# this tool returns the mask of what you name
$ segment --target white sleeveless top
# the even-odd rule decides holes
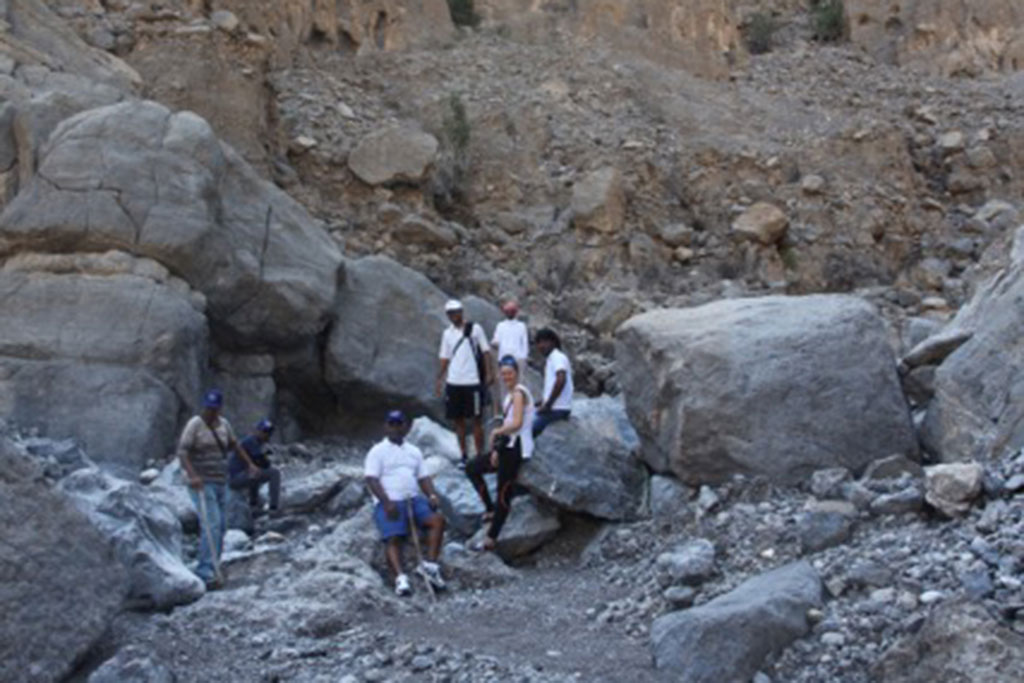
[[[520,439],[522,459],[528,459],[532,456],[534,445],[532,431],[534,420],[535,410],[533,397],[527,388],[523,384],[518,384],[515,389],[524,393],[525,399],[523,421],[518,431],[512,434],[510,442],[514,444],[516,439]],[[505,396],[503,408],[504,412],[503,425],[509,425],[513,423],[514,416],[512,404],[514,391]]]

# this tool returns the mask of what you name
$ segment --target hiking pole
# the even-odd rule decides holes
[[[420,544],[419,531],[415,523],[414,512],[412,498],[406,499],[407,517],[415,551],[418,568],[423,566],[423,558]],[[421,574],[421,577],[426,585],[432,601],[436,603],[437,599],[434,588],[428,577]]]
[[[210,528],[205,497],[205,486],[200,491],[198,496],[200,521],[205,534],[208,545],[210,550],[214,568],[215,579],[219,584],[223,585],[223,579],[220,567],[220,561],[218,556],[217,549],[213,541],[212,531]]]

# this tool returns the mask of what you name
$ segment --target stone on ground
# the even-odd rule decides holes
[[[763,202],[759,202],[753,205],[737,218],[732,227],[733,231],[741,237],[755,241],[766,246],[774,244],[780,240],[785,234],[789,224],[789,219],[782,210],[771,204]]]
[[[779,653],[792,642],[810,631],[806,612],[822,604],[822,588],[819,576],[807,562],[796,562],[750,579],[732,591],[697,607],[659,617],[652,625],[651,637],[656,668],[680,683],[718,683],[722,681],[750,680],[768,655]]]
[[[720,482],[737,473],[763,475],[777,482],[796,483],[807,479],[815,470],[840,466],[857,472],[873,460],[896,453],[917,454],[917,441],[882,320],[869,303],[851,296],[818,295],[725,300],[694,308],[651,311],[628,320],[617,332],[616,358],[628,413],[641,438],[643,458],[657,472],[671,471],[685,483]]]
[[[361,180],[371,186],[399,182],[415,183],[424,180],[436,158],[439,146],[437,139],[428,133],[408,127],[390,127],[373,132],[367,136],[353,149],[348,158],[349,169]]]
[[[984,474],[984,468],[979,463],[952,463],[929,466],[925,468],[925,500],[931,505],[948,517],[962,516],[968,512],[974,500],[981,494]]]
[[[514,499],[507,519],[497,540],[496,551],[501,558],[508,561],[530,554],[555,537],[561,527],[557,513],[547,508],[528,496],[519,496]],[[485,523],[470,542],[482,541],[487,533],[489,525]]]
[[[656,560],[656,566],[664,584],[678,584],[696,586],[713,576],[716,571],[715,559],[716,555],[714,545],[708,539],[697,539],[659,555]]]
[[[202,597],[205,591],[203,584],[183,563],[181,527],[172,510],[147,495],[146,489],[138,484],[117,479],[96,468],[77,470],[60,482],[60,488],[89,519],[116,554],[128,572],[128,599],[134,608],[165,609],[192,602]]]

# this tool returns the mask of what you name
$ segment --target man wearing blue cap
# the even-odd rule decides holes
[[[443,516],[437,512],[439,500],[430,478],[424,471],[423,455],[417,447],[403,440],[409,426],[405,416],[401,411],[394,410],[388,413],[386,420],[387,437],[371,448],[365,459],[365,475],[367,485],[377,501],[374,511],[374,519],[382,540],[386,544],[386,555],[398,595],[405,596],[411,593],[410,581],[402,569],[400,540],[410,533],[409,507],[410,501],[415,524],[428,533],[426,559],[420,562],[416,572],[438,589],[446,587],[437,562],[440,551],[445,523]]]
[[[206,583],[208,589],[220,588],[222,583],[219,570],[219,561],[225,529],[225,507],[227,471],[226,462],[230,451],[235,452],[246,465],[251,475],[258,475],[258,469],[238,443],[229,422],[219,414],[223,405],[223,395],[218,389],[206,391],[203,400],[203,410],[187,422],[178,444],[177,454],[188,481],[190,497],[200,514],[200,536],[198,565],[195,573]]]
[[[268,484],[269,494],[269,509],[272,516],[276,515],[279,509],[281,474],[277,468],[271,466],[265,446],[273,434],[274,424],[268,419],[262,419],[256,426],[254,433],[247,436],[241,441],[241,448],[249,455],[251,462],[260,470],[255,475],[250,472],[247,465],[235,452],[231,456],[228,464],[229,484],[230,488],[237,491],[248,490],[249,503],[254,516],[261,515],[259,491],[264,483]]]

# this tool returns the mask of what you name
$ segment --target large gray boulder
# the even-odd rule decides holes
[[[199,396],[207,344],[207,324],[198,302],[182,281],[174,282],[151,261],[115,252],[102,255],[21,255],[6,262],[0,273],[0,394],[0,412],[24,427],[35,427],[52,438],[74,438],[99,462],[133,469],[150,458],[164,455],[176,439],[178,422],[183,415],[182,397]]]
[[[575,397],[570,420],[552,423],[537,440],[533,457],[520,469],[519,482],[536,495],[562,508],[613,521],[637,519],[645,514],[648,475],[637,455],[639,442],[620,399],[603,396],[596,398]]]
[[[103,538],[80,512],[43,480],[37,464],[6,437],[0,435],[0,612],[0,680],[61,681],[104,633],[112,619],[121,608],[126,588],[126,573]]]
[[[1007,265],[982,285],[949,325],[935,336],[940,339],[969,337],[942,361],[935,374],[934,391],[922,429],[922,441],[926,450],[943,462],[987,459],[1024,448],[1024,361],[1024,337],[1020,332],[1024,323],[1024,309],[1020,304],[1024,291],[1024,228],[1017,231]]]
[[[443,404],[434,393],[441,333],[449,323],[443,309],[448,296],[424,276],[386,257],[372,256],[346,262],[343,279],[333,309],[335,321],[329,335],[325,352],[325,378],[344,408],[359,413],[377,415],[389,406],[400,405],[438,417],[443,415]],[[463,298],[467,319],[481,324],[489,336],[502,316],[497,308],[475,297]]]
[[[142,486],[116,478],[94,467],[76,471],[60,482],[60,488],[87,517],[113,550],[128,572],[128,598],[132,607],[139,609],[165,609],[193,602],[204,595],[205,589],[202,581],[186,567],[182,560],[182,528],[173,511],[147,494]]]
[[[631,318],[617,332],[617,368],[629,415],[641,437],[643,458],[656,472],[670,471],[686,483],[719,482],[736,473],[764,475],[776,481],[791,483],[805,480],[814,470],[841,465],[856,472],[875,459],[897,453],[916,455],[917,442],[882,320],[868,303],[850,296],[821,295],[802,297],[771,297],[727,300],[689,309],[657,310]]]
[[[807,610],[822,605],[821,578],[807,562],[796,562],[750,579],[735,589],[701,606],[659,617],[652,625],[651,636],[656,667],[680,683],[717,683],[723,681],[749,681],[769,654],[778,653],[792,642],[808,632]]]
[[[261,177],[230,147],[219,141],[206,121],[191,112],[176,112],[151,101],[132,101],[86,111],[60,123],[40,153],[37,174],[0,215],[0,250],[91,251],[119,248],[157,260],[206,296],[213,330],[232,347],[288,346],[322,331],[336,288],[335,281],[341,255],[334,241],[300,205]]]

